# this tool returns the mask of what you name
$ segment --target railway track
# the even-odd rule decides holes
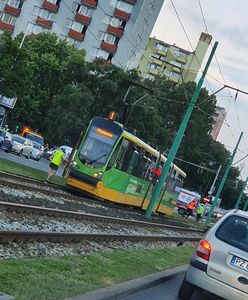
[[[37,231],[39,232],[29,231],[0,231],[0,243],[3,244],[15,243],[34,242],[51,242],[55,243],[70,242],[76,243],[77,242],[88,241],[101,242],[105,242],[109,243],[118,241],[119,242],[129,241],[134,242],[171,242],[179,243],[190,242],[195,242],[199,241],[200,237],[186,237],[188,236],[178,237],[159,236],[153,235],[139,235],[101,234],[80,233],[76,232],[45,232]]]
[[[136,208],[129,207],[125,207],[119,204],[115,204],[110,202],[99,199],[91,199],[81,196],[77,196],[72,194],[67,191],[65,187],[52,184],[47,184],[39,180],[33,179],[31,178],[0,171],[0,188],[8,188],[11,190],[15,190],[32,193],[33,197],[40,198],[40,201],[21,200],[20,202],[40,206],[47,206],[58,207],[62,209],[64,207],[68,210],[74,211],[77,210],[81,210],[89,212],[97,212],[97,214],[101,214],[101,212],[96,209],[91,209],[90,206],[95,206],[99,208],[100,205],[103,209],[102,212],[103,215],[107,214],[106,208],[115,210],[114,214],[121,217],[123,214],[125,218],[127,218],[143,220],[143,216],[141,212]],[[173,226],[183,227],[190,228],[189,224],[159,216],[153,215],[152,222],[160,225],[161,226],[167,224]],[[53,204],[51,200],[49,204],[48,202],[49,197],[60,199],[67,202],[60,205],[56,201]],[[6,201],[12,202],[12,200],[13,199],[7,199]],[[145,223],[149,223],[152,221],[149,220]],[[13,202],[17,202],[15,198]],[[112,212],[107,215],[113,214]],[[46,197],[44,202],[44,196]],[[6,199],[0,199],[1,201]]]
[[[155,229],[179,232],[190,233],[203,234],[203,231],[195,228],[190,228],[179,226],[161,224],[150,222],[134,220],[98,215],[79,212],[75,212],[66,210],[49,208],[28,205],[20,204],[5,202],[0,202],[0,210],[3,211],[3,209],[11,212],[13,211],[17,212],[17,217],[19,212],[25,212],[34,213],[35,215],[39,215],[55,217],[59,216],[60,217],[79,220],[91,222],[95,224],[100,223],[105,226],[110,225],[114,227],[116,225],[124,225],[130,227],[136,227],[144,229]]]

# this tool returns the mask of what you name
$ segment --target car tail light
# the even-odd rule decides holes
[[[205,240],[201,240],[198,246],[196,251],[196,255],[202,258],[207,261],[209,261],[209,259],[211,252],[211,246],[209,242]]]

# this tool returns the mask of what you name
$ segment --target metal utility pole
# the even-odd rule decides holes
[[[146,212],[145,217],[149,219],[151,215],[160,193],[162,189],[169,172],[171,165],[172,164],[177,152],[182,140],[185,131],[191,115],[194,108],[200,92],[203,82],[209,67],[219,42],[215,42],[201,77],[197,85],[186,112],[183,120],[180,126],[177,134],[174,140],[173,144],[169,153],[161,175],[159,180],[155,188],[153,195]]]
[[[248,181],[248,177],[247,177],[245,182],[244,182],[241,190],[237,201],[235,207],[235,209],[238,209],[239,207],[240,202],[242,198],[246,185]]]
[[[217,180],[222,167],[222,165],[220,165],[218,169],[214,180],[212,184],[208,193],[210,195],[212,195],[214,191],[216,182]]]
[[[242,131],[239,137],[239,138],[232,155],[229,161],[228,162],[224,175],[218,188],[217,192],[215,196],[214,201],[212,204],[206,220],[206,224],[207,226],[210,222],[211,216],[212,215],[217,204],[217,202],[221,193],[225,183],[230,169],[235,155],[236,153],[240,142],[243,134],[243,132]]]

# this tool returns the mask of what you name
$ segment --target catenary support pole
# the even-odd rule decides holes
[[[232,155],[228,162],[225,172],[222,179],[215,196],[214,198],[214,202],[212,204],[206,220],[206,224],[208,225],[209,224],[211,219],[211,215],[212,215],[217,204],[217,202],[221,193],[225,183],[230,169],[235,155],[236,153],[240,142],[243,134],[243,132],[242,131],[239,137],[239,138]]]
[[[218,169],[214,180],[212,184],[208,193],[210,196],[212,195],[215,189],[215,185],[217,180],[222,167],[222,165],[220,165]]]
[[[158,182],[155,188],[153,195],[146,212],[145,216],[146,218],[150,218],[158,198],[169,172],[171,165],[172,164],[182,140],[185,131],[189,120],[196,103],[205,77],[213,57],[219,42],[215,42],[203,72],[201,77],[197,85],[186,112],[183,120],[180,126],[177,134],[167,158],[167,160],[164,166],[162,173]]]
[[[241,190],[237,201],[235,207],[235,209],[238,209],[239,207],[240,202],[242,198],[244,191],[248,181],[248,177],[247,177],[245,182],[244,182]]]

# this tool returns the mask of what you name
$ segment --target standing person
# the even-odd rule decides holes
[[[48,176],[45,182],[49,183],[52,176],[53,177],[55,175],[57,170],[58,170],[59,166],[61,166],[65,160],[65,149],[63,148],[56,150],[53,155],[51,159],[51,163],[49,164],[50,168],[50,170],[48,172]]]
[[[205,208],[203,204],[200,204],[197,210],[197,212],[196,221],[199,222],[200,218],[201,218]]]
[[[193,215],[193,211],[195,210],[196,202],[194,199],[193,201],[192,201],[188,204],[186,216],[188,217],[192,215]]]
[[[8,126],[9,125],[5,125],[3,129],[5,132],[9,132],[10,130]]]

